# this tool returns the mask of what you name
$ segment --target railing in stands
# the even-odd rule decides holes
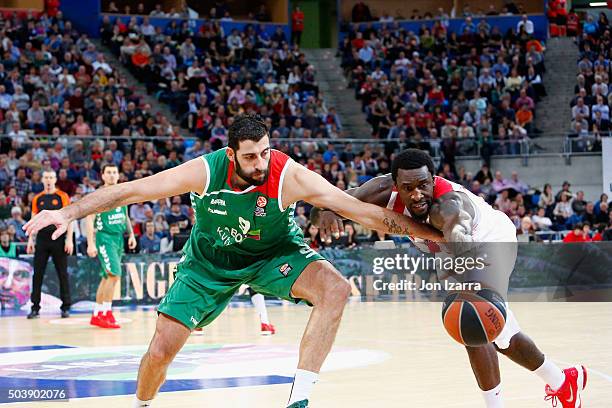
[[[590,153],[592,152],[601,153],[601,137],[612,137],[612,132],[608,131],[609,132],[603,132],[599,135],[595,135],[591,134],[587,135],[579,135],[565,136],[563,150],[565,154],[570,155],[580,153]]]
[[[552,135],[539,135],[538,139],[525,138],[521,139],[509,139],[504,141],[494,140],[484,144],[476,138],[459,139],[455,140],[454,156],[464,158],[507,157],[569,156],[576,155],[601,155],[600,138],[594,135],[575,137],[550,134]],[[342,152],[348,143],[353,145],[355,153],[363,149],[364,145],[369,145],[373,148],[381,148],[387,153],[410,147],[418,147],[429,151],[433,157],[440,158],[449,153],[445,148],[443,139],[433,139],[425,138],[417,141],[412,138],[402,141],[398,139],[348,138],[315,138],[271,138],[271,145],[276,148],[280,148],[285,144],[291,148],[296,144],[300,144],[304,150],[310,149],[309,145],[313,145],[315,151],[325,150],[328,144],[332,144],[338,152]],[[25,145],[29,147],[34,139],[40,141],[43,148],[58,141],[70,149],[78,141],[83,142],[86,148],[97,141],[101,141],[107,144],[114,140],[130,147],[134,141],[141,140],[147,142],[164,141],[183,142],[186,147],[191,147],[199,139],[192,136],[179,137],[161,136],[119,136],[27,135]],[[553,152],[546,152],[538,147],[538,142],[543,139],[558,140],[560,149]],[[0,138],[11,138],[6,134],[0,134]]]

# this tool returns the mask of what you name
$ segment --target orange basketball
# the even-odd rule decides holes
[[[497,293],[489,289],[483,289],[476,292],[466,292],[454,293],[448,296],[443,303],[442,318],[444,326],[449,335],[462,345],[473,346],[481,346],[493,342],[503,330],[506,322],[506,311],[504,299]]]

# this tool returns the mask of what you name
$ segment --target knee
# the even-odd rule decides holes
[[[319,305],[333,309],[338,309],[342,310],[350,295],[351,289],[349,282],[336,271],[331,268],[326,274],[325,284],[322,291],[319,301]]]
[[[155,343],[151,345],[147,353],[148,355],[149,364],[150,364],[156,367],[162,367],[167,366],[172,362],[173,356],[171,352],[161,344]]]

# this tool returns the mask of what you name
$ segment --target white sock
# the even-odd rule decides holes
[[[112,302],[103,302],[103,312],[105,313],[109,311],[111,311],[111,306]]]
[[[150,407],[152,404],[153,399],[144,401],[139,400],[136,396],[134,402],[133,407],[136,408],[143,408]]]
[[[97,316],[99,312],[101,312],[103,308],[103,304],[99,303],[96,303],[94,306],[93,315],[96,316]]]
[[[545,356],[544,363],[540,367],[533,371],[533,372],[552,388],[554,390],[558,390],[563,384],[565,380],[565,376],[560,368],[554,363]]]
[[[252,302],[260,316],[261,323],[265,324],[269,324],[269,322],[265,300],[264,296],[261,294],[257,293],[252,296],[251,299]]]
[[[486,408],[503,408],[504,406],[502,394],[502,388],[501,383],[493,389],[486,391],[482,391],[483,396],[485,403]]]
[[[290,397],[288,404],[289,406],[295,402],[301,401],[309,398],[312,388],[318,379],[318,373],[311,372],[305,370],[297,369],[295,375]]]

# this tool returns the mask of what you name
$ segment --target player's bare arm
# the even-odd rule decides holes
[[[131,220],[129,216],[127,216],[126,224],[126,228],[128,233],[128,249],[132,249],[136,248],[137,244],[136,238],[135,237]]]
[[[390,197],[393,187],[393,181],[390,174],[376,177],[368,181],[361,186],[345,190],[345,193],[354,197],[361,201],[382,207],[385,207]],[[322,208],[314,207],[311,211],[310,218],[313,225],[317,226],[320,230],[321,237],[324,241],[332,234],[339,232],[343,232],[343,219],[332,211]]]
[[[88,256],[93,257],[97,256],[97,251],[95,237],[94,223],[95,221],[95,215],[87,215],[85,222],[86,227],[87,247],[87,252]]]
[[[286,205],[302,200],[307,202],[317,207],[326,208],[342,216],[364,225],[368,228],[396,235],[411,235],[435,241],[442,241],[442,234],[434,228],[382,207],[361,201],[328,183],[323,177],[293,162],[288,170],[283,185],[282,202]]]
[[[471,233],[473,224],[474,215],[475,213],[468,199],[465,200],[462,193],[453,191],[445,194],[433,202],[429,216],[429,223],[443,232],[446,241],[453,244],[464,244],[473,242]]]
[[[101,188],[75,203],[56,211],[42,211],[34,217],[23,227],[28,235],[32,234],[49,225],[55,225],[57,228],[51,238],[55,239],[65,232],[68,225],[72,220],[79,219],[91,214],[103,212],[117,207],[139,202],[150,201],[191,192],[202,193],[206,182],[205,164],[201,158],[196,158],[181,165],[142,179]]]

